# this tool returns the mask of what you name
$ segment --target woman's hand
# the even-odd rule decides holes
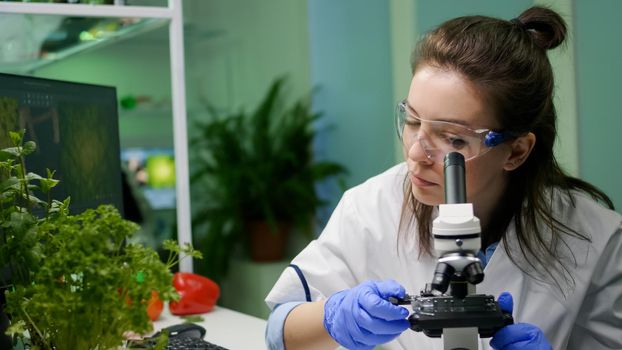
[[[385,281],[366,281],[351,289],[340,291],[329,297],[324,306],[324,326],[332,338],[341,345],[349,349],[371,349],[376,345],[385,343],[394,339],[411,326],[406,318],[409,313],[406,308],[394,305],[387,301],[389,297],[403,298],[405,294],[404,288],[392,279]]]
[[[541,329],[532,324],[524,323],[519,323],[510,325],[504,327],[495,334],[490,342],[490,346],[497,350],[552,350],[551,346],[544,335]],[[506,312],[512,313],[513,309],[513,300],[510,293],[504,292],[498,297],[498,302],[502,310]]]

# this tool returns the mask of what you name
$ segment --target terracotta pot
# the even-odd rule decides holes
[[[285,254],[285,250],[290,228],[289,224],[280,222],[275,224],[275,228],[267,223],[269,222],[261,221],[256,222],[251,222],[246,225],[249,232],[249,248],[252,261],[261,262],[269,262],[278,261],[284,258]]]

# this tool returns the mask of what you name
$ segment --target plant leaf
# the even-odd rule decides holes
[[[1,152],[8,154],[12,156],[17,157],[21,155],[21,147],[9,147],[1,150]]]
[[[33,141],[28,141],[24,143],[22,152],[22,156],[25,156],[32,153],[36,150],[36,143]]]
[[[9,136],[13,145],[17,145],[21,144],[21,140],[22,140],[25,133],[25,129],[23,129],[19,131],[9,131]]]

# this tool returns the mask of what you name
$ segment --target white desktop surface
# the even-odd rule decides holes
[[[212,311],[200,315],[203,319],[199,324],[206,329],[206,334],[204,338],[207,341],[231,350],[241,350],[266,349],[264,335],[266,324],[265,320],[252,316],[228,309],[216,306]],[[167,306],[165,306],[160,318],[154,322],[154,329],[159,330],[166,327],[185,322],[182,318],[170,314]]]

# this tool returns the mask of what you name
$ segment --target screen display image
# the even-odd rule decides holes
[[[174,209],[176,205],[175,184],[175,172],[174,153],[173,149],[165,148],[129,148],[121,151],[121,159],[126,170],[131,179],[130,183],[137,188],[148,204],[150,208],[155,210]]]
[[[0,147],[9,147],[8,131],[25,130],[25,141],[33,140],[37,145],[37,151],[26,157],[27,171],[46,176],[46,169],[56,170],[55,177],[61,181],[52,191],[52,197],[61,200],[71,196],[70,208],[72,213],[78,213],[101,204],[113,204],[123,214],[123,198],[121,184],[121,172],[116,89],[111,87],[76,83],[7,74],[0,74],[0,134]]]

